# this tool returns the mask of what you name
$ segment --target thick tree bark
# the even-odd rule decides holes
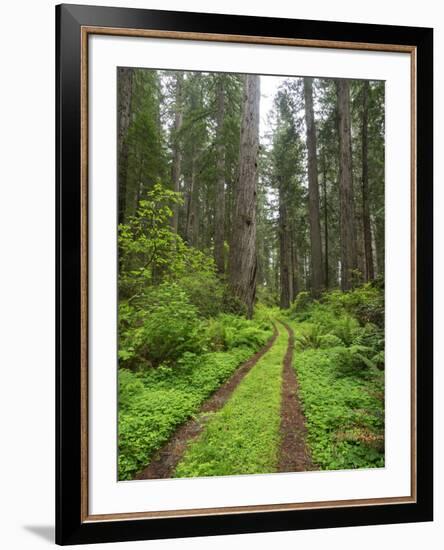
[[[133,68],[118,68],[118,97],[119,101],[118,106],[118,151],[119,155],[118,162],[118,174],[119,178],[118,195],[118,223],[124,223],[125,219],[128,165],[128,156],[129,152],[128,139],[128,134],[131,118],[131,109],[133,85]]]
[[[259,137],[260,81],[258,75],[246,75],[245,81],[240,141],[239,181],[234,191],[234,208],[232,224],[232,235],[229,258],[229,283],[232,292],[245,307],[247,316],[251,319],[256,291],[256,275],[257,267],[256,244],[256,216],[257,172]]]
[[[329,261],[328,257],[329,253],[329,245],[328,241],[329,237],[328,226],[328,209],[327,186],[327,178],[326,159],[325,150],[323,150],[322,159],[322,178],[323,198],[324,206],[323,210],[324,218],[324,257],[325,283],[325,287],[328,291],[329,285]]]
[[[373,261],[374,269],[374,275],[376,278],[379,274],[378,259],[378,251],[377,249],[375,233],[376,233],[375,228],[375,220],[373,215],[370,216],[371,226],[372,251],[373,249],[374,253],[374,263]]]
[[[374,279],[374,270],[372,246],[371,226],[369,200],[368,165],[368,105],[369,85],[369,81],[364,81],[363,85],[362,96],[363,101],[362,106],[362,193],[363,231],[365,262],[365,280],[369,281]]]
[[[296,236],[294,230],[292,233],[293,237],[291,241],[292,272],[293,300],[295,299],[300,290],[299,277],[299,266],[298,251],[296,241]]]
[[[185,242],[191,245],[196,245],[197,206],[198,196],[198,191],[196,183],[196,154],[193,146],[192,150],[191,171],[188,181],[186,208]]]
[[[346,80],[339,80],[336,82],[337,92],[339,137],[339,183],[340,205],[340,226],[341,248],[341,287],[344,292],[352,288],[353,281],[352,280],[353,272],[357,267],[357,253],[355,227],[352,169],[351,128],[349,82]]]
[[[293,299],[292,257],[290,229],[288,215],[288,201],[285,184],[280,179],[279,184],[279,241],[280,263],[280,307],[283,309],[288,309]]]
[[[172,177],[173,189],[177,194],[180,190],[181,164],[182,158],[179,135],[183,121],[183,73],[179,71],[176,75],[175,100],[175,114],[173,136],[173,146]],[[180,205],[176,204],[173,207],[173,214],[171,224],[173,231],[177,234],[178,228],[179,206]]]
[[[224,249],[225,233],[225,161],[224,128],[225,104],[224,76],[219,75],[217,85],[217,173],[215,197],[214,239],[214,255],[217,271],[222,275],[225,271],[225,253]]]
[[[306,140],[308,156],[308,172],[309,206],[310,237],[311,249],[311,288],[313,295],[318,296],[324,287],[324,276],[322,262],[322,250],[320,220],[319,193],[317,158],[316,129],[315,124],[313,106],[313,78],[304,78],[305,115],[306,127]]]

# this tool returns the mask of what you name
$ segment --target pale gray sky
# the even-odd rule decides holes
[[[265,76],[261,75],[260,78],[261,95],[260,108],[260,135],[262,140],[267,132],[268,133],[271,129],[269,122],[269,115],[273,108],[273,101],[279,87],[288,77],[274,76]]]

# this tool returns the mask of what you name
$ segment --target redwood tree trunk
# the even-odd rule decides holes
[[[125,220],[127,179],[128,167],[128,155],[129,151],[128,140],[128,134],[131,118],[131,111],[133,80],[133,68],[119,68],[118,71],[119,102],[118,107],[118,150],[119,154],[118,163],[118,174],[119,178],[118,193],[118,222],[123,224]]]
[[[327,179],[326,158],[325,151],[323,151],[322,160],[323,169],[322,172],[322,186],[323,190],[324,210],[324,259],[325,281],[325,287],[328,291],[329,285],[329,248],[328,215],[328,209],[327,186]]]
[[[290,229],[288,215],[288,202],[285,190],[285,185],[281,180],[279,183],[279,241],[280,263],[280,307],[283,309],[288,309],[293,299],[292,255]]]
[[[196,155],[193,147],[192,149],[191,172],[189,177],[187,194],[186,211],[185,240],[189,245],[195,245],[196,241],[196,230],[197,202],[198,196],[196,182]]]
[[[215,197],[214,239],[214,255],[217,271],[222,275],[225,270],[225,254],[224,250],[225,232],[225,157],[224,134],[225,94],[223,76],[219,76],[217,84],[217,173]]]
[[[291,253],[292,275],[293,296],[293,300],[295,299],[300,290],[299,275],[299,259],[298,255],[297,234],[296,230],[294,226],[294,219],[291,228]]]
[[[356,239],[354,223],[354,204],[353,191],[352,168],[351,133],[350,102],[349,82],[346,80],[338,80],[336,84],[337,88],[339,137],[339,183],[340,205],[340,226],[341,248],[341,287],[344,292],[352,288],[352,273],[357,267],[357,254]]]
[[[229,258],[229,282],[232,293],[244,305],[248,318],[252,316],[256,287],[257,258],[256,253],[256,216],[257,172],[259,137],[260,81],[258,75],[246,75],[245,80],[240,141],[239,180],[234,191],[234,209],[232,223],[232,235]]]
[[[183,73],[179,71],[176,75],[175,104],[175,115],[173,135],[173,148],[172,177],[173,189],[177,194],[180,190],[181,162],[182,158],[180,145],[179,134],[182,127],[183,119],[183,108],[182,104],[183,86]],[[173,208],[173,216],[171,221],[171,225],[174,232],[177,233],[178,229],[179,205],[174,203]]]
[[[311,247],[311,288],[313,295],[318,296],[324,287],[324,277],[322,261],[322,249],[320,223],[319,190],[318,179],[316,132],[313,108],[313,93],[312,89],[313,83],[313,78],[304,78],[305,113],[306,129],[306,140],[308,156],[308,180],[309,202],[310,239]]]
[[[362,121],[362,200],[363,222],[364,254],[365,252],[365,280],[369,281],[374,279],[374,270],[372,246],[371,223],[370,217],[369,198],[368,169],[368,104],[369,82],[365,81],[363,85]]]

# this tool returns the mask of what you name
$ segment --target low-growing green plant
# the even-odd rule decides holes
[[[155,369],[151,368],[134,372],[124,368],[119,369],[119,479],[123,480],[132,479],[137,472],[148,463],[155,452],[168,440],[175,428],[196,413],[201,403],[213,393],[234,371],[240,364],[248,359],[260,346],[257,339],[250,339],[248,345],[241,345],[228,350],[197,354],[192,352],[184,352],[174,365],[162,364]],[[266,339],[272,334],[270,330],[262,336]]]
[[[196,441],[192,441],[183,458],[176,468],[175,477],[187,477],[265,473],[276,471],[280,438],[280,407],[282,362],[287,346],[288,338],[286,330],[281,326],[280,334],[272,347],[244,378],[224,407],[210,418],[204,430]]]
[[[344,345],[344,344],[340,338],[333,334],[325,334],[319,337],[319,348],[326,349],[336,347],[340,347]]]
[[[297,346],[299,349],[316,348],[321,347],[323,340],[323,330],[320,324],[313,324],[305,323],[301,332],[296,339]]]
[[[206,330],[206,336],[209,348],[215,350],[229,350],[237,347],[244,346],[259,347],[265,344],[268,339],[271,335],[271,329],[272,325],[270,320],[261,319],[255,319],[252,321],[230,314],[220,314],[219,316],[209,321]]]
[[[296,319],[303,321],[306,317],[307,311],[314,301],[309,292],[302,291],[297,294],[295,299],[291,305],[288,312],[288,316],[292,319]]]
[[[380,467],[384,466],[384,410],[383,395],[384,387],[383,376],[364,365],[367,374],[363,377],[358,374],[362,369],[358,365],[363,362],[366,351],[358,346],[348,348],[340,346],[323,349],[311,349],[295,354],[294,365],[298,378],[301,398],[307,426],[309,447],[314,462],[322,469],[339,469]]]

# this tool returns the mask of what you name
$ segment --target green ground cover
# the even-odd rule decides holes
[[[197,353],[184,352],[176,362],[154,368],[133,371],[123,368],[119,369],[119,480],[132,479],[137,472],[149,463],[151,457],[169,438],[177,427],[197,412],[201,404],[246,360],[268,341],[272,334],[271,324],[266,325],[264,321],[247,321],[227,314],[211,321],[206,328],[209,333],[207,347],[221,351]]]
[[[307,441],[314,463],[321,469],[341,469],[384,467],[384,345],[382,292],[368,285],[348,294],[332,293],[326,294],[320,302],[299,303],[290,314],[293,319],[291,323],[296,335],[296,351],[294,355],[294,367],[297,374],[302,404],[307,423],[308,436]]]
[[[266,473],[276,471],[280,438],[279,428],[281,399],[282,365],[288,342],[287,330],[280,325],[279,335],[274,345],[257,363],[241,382],[223,408],[214,414],[197,440],[190,445],[175,472],[175,477],[215,476]]]

